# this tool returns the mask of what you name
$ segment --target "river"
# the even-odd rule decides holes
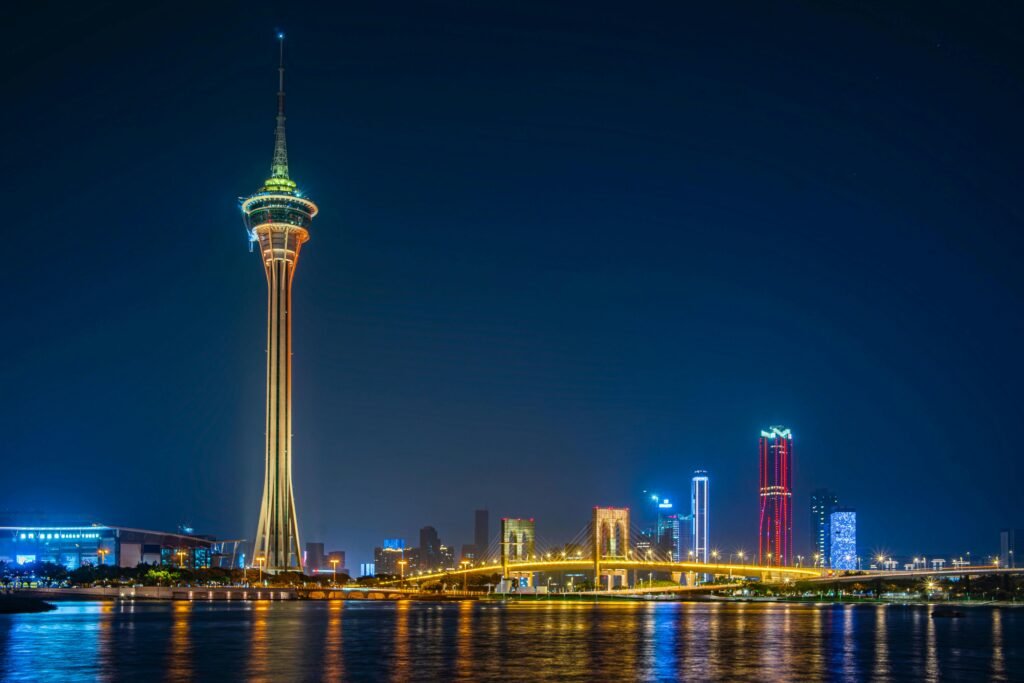
[[[553,601],[517,603],[317,602],[61,602],[56,612],[0,616],[0,681],[186,680],[533,681],[693,680],[750,681],[805,680],[1024,680],[1024,609],[965,607],[962,618],[932,618],[928,606],[818,605],[770,603],[564,602]]]

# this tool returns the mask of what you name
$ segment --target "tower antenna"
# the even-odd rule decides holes
[[[279,44],[279,86],[277,94],[278,104],[276,120],[275,144],[272,168],[271,178],[289,179],[286,138],[285,131],[285,116],[284,63],[283,55],[284,33],[278,32],[277,37]]]

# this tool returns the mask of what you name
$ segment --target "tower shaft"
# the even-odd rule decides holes
[[[291,332],[292,284],[305,231],[277,225],[261,226],[257,233],[263,257],[268,288],[267,347],[267,377],[265,482],[253,558],[262,558],[266,568],[273,570],[301,568],[301,551],[292,481],[292,336]]]

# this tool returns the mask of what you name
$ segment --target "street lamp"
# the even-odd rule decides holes
[[[397,562],[400,568],[400,585],[404,586],[404,569],[408,562],[407,560],[402,559]]]
[[[179,549],[176,553],[178,555],[179,559],[179,567],[182,568],[184,567],[183,558],[186,553],[184,550]]]
[[[110,551],[106,549],[101,548],[96,551],[100,557],[100,565],[105,565],[105,556],[109,554]]]
[[[462,567],[463,573],[463,591],[466,592],[467,590],[467,583],[468,577],[467,566],[470,564],[469,561],[464,559],[459,563]]]
[[[263,564],[266,560],[261,556],[255,558],[255,562],[256,562],[259,568],[259,582],[262,583],[263,581]]]
[[[336,575],[337,567],[339,563],[339,559],[331,559],[330,562],[332,565],[333,577],[332,581],[334,585],[337,585]]]

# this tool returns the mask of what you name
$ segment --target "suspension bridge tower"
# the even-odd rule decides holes
[[[270,176],[256,193],[242,201],[241,207],[251,242],[258,245],[268,285],[268,301],[266,355],[267,361],[265,453],[265,480],[252,560],[268,571],[302,570],[302,558],[292,481],[292,286],[301,247],[309,238],[308,229],[319,208],[303,196],[289,175],[285,129],[285,111],[283,34],[279,34],[279,81],[274,152]]]

